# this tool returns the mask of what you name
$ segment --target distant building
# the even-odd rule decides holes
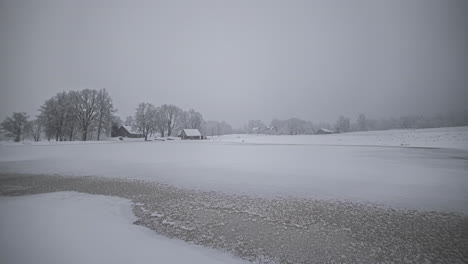
[[[131,126],[121,126],[117,131],[116,136],[119,137],[137,138],[140,138],[145,137],[140,132],[133,130]]]
[[[330,129],[321,128],[317,130],[316,134],[333,134],[333,131],[329,130]]]
[[[179,133],[179,137],[183,140],[187,139],[194,140],[198,140],[203,139],[203,138],[199,130],[197,129],[184,129]]]

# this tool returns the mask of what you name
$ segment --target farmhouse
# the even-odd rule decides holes
[[[317,130],[316,134],[333,134],[333,132],[331,130],[323,128],[321,128]]]
[[[143,136],[144,135],[140,133],[134,130],[133,130],[131,126],[126,126],[124,125],[119,128],[116,134],[117,137],[121,137],[136,138],[142,138]]]
[[[184,129],[179,133],[179,137],[184,140],[187,139],[202,139],[202,136],[198,129]]]

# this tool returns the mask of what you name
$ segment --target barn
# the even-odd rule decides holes
[[[134,130],[133,130],[131,126],[126,126],[124,125],[119,128],[116,134],[117,137],[121,137],[136,138],[142,138],[143,136],[144,135],[140,133]]]
[[[317,130],[316,134],[333,134],[333,132],[331,130],[323,128],[321,128]]]
[[[197,140],[202,139],[202,136],[199,130],[197,129],[184,129],[179,133],[179,137],[183,140],[188,139],[194,140],[193,139]]]

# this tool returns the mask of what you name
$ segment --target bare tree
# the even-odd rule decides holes
[[[90,129],[96,120],[98,116],[98,92],[95,90],[86,89],[79,91],[71,91],[71,99],[73,100],[72,107],[73,112],[82,133],[82,140],[85,141],[87,140]]]
[[[111,136],[114,137],[116,136],[120,127],[122,126],[123,122],[119,116],[113,115],[112,114],[111,123]]]
[[[188,113],[189,123],[189,127],[187,128],[197,129],[201,129],[201,128],[203,121],[204,123],[202,114],[198,112],[193,109],[191,109],[186,113]]]
[[[180,116],[182,115],[182,109],[174,105],[167,105],[165,104],[161,106],[161,110],[166,123],[167,132],[168,136],[172,136],[172,131],[176,128],[180,120]]]
[[[166,128],[167,124],[166,117],[161,106],[156,108],[155,119],[155,124],[157,131],[158,129],[161,136],[162,137],[166,136],[165,135]]]
[[[26,129],[25,128],[27,124],[28,120],[28,116],[26,113],[22,112],[21,113],[15,112],[11,117],[7,117],[1,124],[2,128],[7,132],[7,136],[11,136],[15,138],[14,140],[15,142],[19,142],[23,137]]]
[[[203,123],[202,128],[203,134],[212,136],[216,135],[220,135],[231,134],[233,131],[232,126],[227,123],[224,121],[219,122],[217,121],[207,121]]]
[[[39,110],[40,112],[38,119],[39,118],[44,127],[44,132],[49,142],[50,140],[56,132],[55,111],[56,106],[56,102],[54,97],[51,98],[47,100],[46,100]]]
[[[124,125],[129,126],[133,126],[134,124],[134,117],[132,116],[127,116],[125,120]]]
[[[336,126],[340,133],[341,132],[349,132],[351,130],[350,119],[346,117],[342,116],[340,116],[337,122],[337,124]]]
[[[203,122],[204,122],[202,114],[198,112],[193,109],[188,110],[190,111],[183,111],[180,116],[179,121],[179,128],[183,129],[187,128],[194,129],[201,129]]]
[[[35,142],[40,141],[40,139],[42,131],[42,123],[40,119],[35,119],[30,122],[30,129],[32,136]]]
[[[191,127],[190,126],[190,121],[189,112],[187,111],[183,111],[179,119],[179,129],[183,129]]]
[[[102,89],[98,91],[97,102],[98,105],[97,110],[98,114],[97,121],[97,139],[99,142],[100,138],[101,132],[103,129],[107,132],[110,131],[111,124],[112,114],[115,110],[114,111],[112,100],[106,89]]]
[[[288,134],[292,135],[305,134],[305,128],[306,122],[303,120],[296,118],[291,118],[287,120],[286,121],[287,128],[288,130]]]
[[[142,133],[146,141],[149,135],[153,133],[154,133],[156,126],[156,118],[157,110],[155,106],[149,103],[140,103],[137,107],[134,118],[134,127],[138,132]]]
[[[41,106],[40,110],[41,114],[40,115],[44,125],[45,125],[45,131],[49,141],[52,136],[54,136],[57,142],[62,139],[62,135],[65,118],[66,114],[65,109],[67,107],[67,103],[65,102],[66,98],[66,94],[64,91],[63,93],[59,93],[51,98],[45,101],[45,103]]]
[[[367,130],[367,126],[366,117],[364,114],[360,114],[358,117],[357,122],[357,129],[360,131],[365,131]]]
[[[72,107],[72,101],[70,97],[70,95],[68,99],[69,103],[69,106],[66,113],[63,131],[64,136],[67,137],[69,141],[73,141],[74,137],[76,131],[78,126],[77,121],[74,115]]]

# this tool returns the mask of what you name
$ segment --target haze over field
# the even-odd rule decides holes
[[[354,118],[361,112],[372,118],[397,117],[401,115],[467,112],[468,84],[468,30],[468,3],[463,0],[438,1],[434,0],[398,1],[244,1],[219,2],[210,0],[194,1],[103,1],[8,0],[0,2],[0,58],[0,121],[12,112],[24,111],[33,115],[45,99],[63,90],[106,88],[112,96],[122,118],[133,114],[137,104],[145,100],[156,105],[171,103],[186,109],[194,108],[202,112],[207,120],[224,120],[238,128],[250,119],[270,120],[276,118],[296,117],[317,122],[324,121],[333,122],[341,114]]]

